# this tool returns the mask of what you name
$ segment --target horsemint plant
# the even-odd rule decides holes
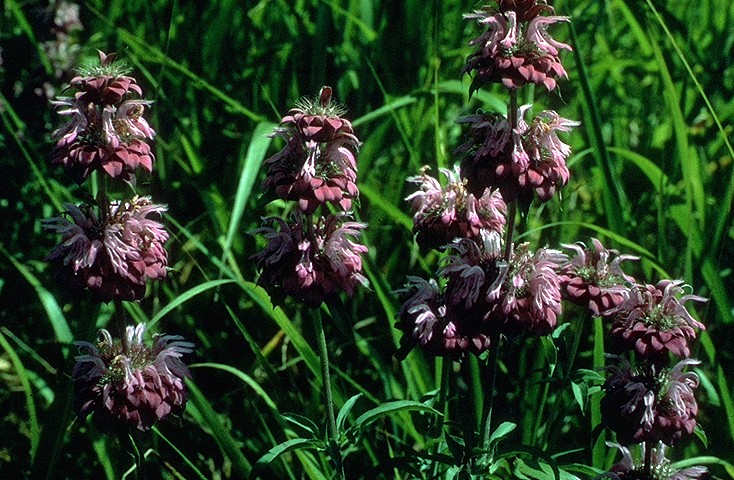
[[[480,113],[458,119],[469,127],[469,139],[455,151],[460,157],[460,169],[442,171],[449,181],[445,186],[425,172],[407,180],[420,185],[420,190],[406,198],[412,202],[415,239],[423,249],[444,247],[449,254],[433,280],[410,276],[406,287],[399,291],[407,297],[400,311],[398,327],[404,331],[402,351],[418,346],[430,354],[463,362],[467,354],[489,359],[483,424],[464,431],[465,454],[454,458],[459,471],[492,476],[510,473],[507,461],[495,461],[496,440],[512,430],[505,425],[493,432],[491,422],[497,363],[502,338],[514,339],[523,332],[542,336],[552,333],[562,313],[562,298],[588,308],[590,314],[612,319],[611,334],[617,346],[632,348],[643,358],[638,369],[609,367],[613,374],[602,389],[607,393],[602,403],[603,420],[623,445],[644,442],[642,464],[626,460],[611,474],[621,478],[643,478],[647,480],[702,478],[706,470],[698,467],[676,472],[655,442],[671,445],[692,432],[698,408],[692,390],[699,384],[696,374],[681,372],[692,361],[686,360],[669,369],[666,364],[668,353],[687,358],[689,352],[688,341],[695,337],[694,328],[702,328],[682,306],[683,302],[702,298],[682,293],[681,281],[662,280],[657,286],[640,285],[620,268],[620,262],[637,258],[606,249],[596,238],[589,249],[582,243],[563,246],[577,254],[571,259],[561,251],[545,247],[532,251],[527,243],[513,243],[518,204],[526,215],[533,201],[547,202],[570,180],[566,161],[572,150],[556,135],[580,124],[547,110],[527,119],[532,105],[517,106],[518,90],[531,83],[554,91],[558,79],[567,76],[558,52],[572,48],[551,38],[546,26],[570,19],[553,15],[555,9],[542,0],[500,0],[464,17],[476,20],[488,30],[469,44],[478,48],[469,58],[463,71],[473,75],[470,93],[494,82],[503,85],[510,95],[506,114]],[[481,444],[471,443],[475,434],[481,434]]]
[[[289,218],[271,217],[263,219],[262,226],[252,233],[264,235],[267,243],[263,250],[252,256],[260,271],[259,282],[277,304],[289,296],[304,303],[312,314],[318,346],[326,414],[327,440],[313,439],[328,452],[337,477],[346,478],[334,410],[327,345],[320,309],[323,303],[332,306],[340,291],[351,296],[358,285],[367,285],[368,281],[362,274],[362,256],[368,249],[356,241],[366,224],[351,220],[351,209],[358,196],[356,155],[360,144],[349,121],[343,117],[345,110],[332,101],[332,88],[324,86],[316,100],[302,99],[281,121],[272,136],[285,139],[285,147],[264,162],[268,168],[263,187],[265,197],[292,201],[296,204]],[[280,446],[261,458],[259,466],[269,463]]]
[[[109,199],[107,186],[109,179],[121,179],[134,189],[136,170],[141,167],[150,172],[155,160],[148,142],[156,134],[142,115],[151,102],[141,99],[142,89],[124,67],[114,63],[115,55],[99,52],[99,65],[85,70],[71,80],[72,96],[59,98],[52,102],[69,121],[53,133],[56,142],[51,155],[51,163],[62,165],[79,185],[92,175],[97,175],[98,194],[93,200],[80,205],[66,204],[64,215],[43,221],[45,227],[61,235],[61,241],[47,257],[61,283],[78,293],[88,290],[95,302],[115,303],[114,327],[119,338],[114,341],[108,329],[100,329],[97,345],[83,341],[75,342],[80,351],[72,376],[75,390],[75,407],[80,418],[92,414],[93,421],[102,430],[121,433],[133,430],[148,430],[159,420],[182,413],[188,396],[184,380],[191,376],[180,357],[193,351],[193,345],[174,335],[154,336],[154,345],[148,346],[144,337],[146,325],[127,326],[122,301],[140,301],[145,295],[148,281],[164,279],[167,274],[168,257],[164,245],[169,236],[163,225],[153,218],[162,214],[167,208],[138,195],[126,200]]]

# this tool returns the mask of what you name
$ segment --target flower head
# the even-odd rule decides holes
[[[536,335],[547,335],[555,328],[558,317],[562,312],[560,285],[560,279],[557,272],[559,265],[567,259],[560,251],[545,248],[541,248],[533,253],[528,249],[527,244],[519,244],[512,255],[509,270],[502,294],[501,313],[507,317],[507,330],[527,330]]]
[[[623,445],[653,441],[660,441],[668,445],[673,445],[683,438],[690,435],[695,428],[698,409],[693,390],[699,385],[698,376],[692,372],[682,373],[684,366],[700,363],[694,360],[687,359],[679,362],[672,368],[658,368],[654,364],[638,369],[633,369],[626,360],[620,360],[621,365],[613,365],[607,368],[611,374],[603,386],[605,394],[601,402],[602,419],[605,425],[617,434],[617,440]]]
[[[621,255],[615,250],[605,248],[598,239],[592,238],[592,244],[588,247],[581,242],[562,246],[573,251],[577,254],[561,266],[561,281],[567,298],[574,303],[588,308],[594,316],[600,316],[622,303],[627,296],[629,288],[628,284],[634,283],[634,279],[622,271],[620,264],[626,260],[636,260],[640,258],[629,255]]]
[[[75,392],[75,407],[81,418],[91,414],[96,424],[105,430],[123,427],[132,427],[142,430],[148,430],[158,421],[162,420],[170,414],[178,415],[182,413],[187,399],[187,394],[184,379],[190,377],[189,371],[181,359],[183,355],[193,352],[194,345],[175,335],[155,335],[152,347],[144,342],[145,325],[140,324],[135,327],[127,326],[125,341],[114,341],[107,330],[100,330],[97,345],[82,341],[75,343],[81,350],[72,373]]]
[[[684,294],[684,283],[679,280],[662,280],[656,285],[635,285],[630,289],[628,297],[614,309],[608,312],[613,321],[610,333],[618,347],[633,349],[639,355],[652,361],[666,361],[668,352],[680,358],[689,356],[690,352],[688,342],[696,338],[695,328],[705,329],[704,325],[694,319],[683,305],[688,300],[703,302],[707,299],[691,294]]]
[[[675,470],[672,466],[670,461],[665,456],[666,445],[662,443],[652,449],[650,470],[648,475],[645,470],[645,454],[647,447],[645,443],[639,444],[640,456],[634,456],[629,448],[616,444],[606,443],[611,447],[617,447],[622,454],[622,459],[616,464],[612,466],[610,472],[597,477],[597,480],[605,478],[616,480],[700,480],[709,479],[710,475],[705,467],[691,467],[681,470]]]
[[[144,109],[153,102],[132,98],[133,94],[141,97],[142,93],[134,78],[124,75],[124,71],[112,64],[115,54],[107,55],[100,52],[100,66],[72,79],[70,87],[77,90],[73,97],[60,97],[52,102],[58,109],[59,114],[70,117],[69,122],[52,133],[56,143],[51,155],[51,163],[63,165],[73,176],[81,184],[92,171],[101,170],[112,177],[132,181],[138,166],[152,172],[154,157],[146,140],[154,138],[155,132],[143,117]]]
[[[506,88],[514,90],[528,83],[544,86],[549,91],[555,89],[558,78],[566,78],[567,74],[559,58],[559,50],[572,50],[569,45],[554,40],[547,32],[547,26],[564,21],[569,21],[568,17],[538,15],[543,11],[552,13],[553,9],[545,3],[526,0],[499,1],[499,8],[487,7],[463,16],[467,19],[474,19],[487,29],[482,35],[470,41],[470,45],[478,48],[469,57],[463,72],[474,72],[472,91],[477,89],[486,83],[502,83]]]
[[[279,198],[298,201],[300,209],[310,215],[321,205],[329,203],[345,211],[350,210],[353,200],[358,197],[356,155],[360,143],[355,135],[350,122],[342,117],[344,110],[331,102],[331,87],[323,87],[319,101],[315,102],[305,100],[281,120],[281,124],[273,135],[285,138],[286,144],[282,150],[265,161],[268,171],[262,189],[275,194]]]
[[[336,215],[332,214],[325,218],[319,218],[317,222],[305,224],[302,215],[297,214],[293,223],[287,223],[282,219],[273,217],[265,219],[261,228],[257,229],[254,233],[263,234],[268,243],[264,250],[250,257],[256,260],[261,271],[259,282],[277,299],[287,295],[302,300],[309,306],[315,308],[321,304],[325,297],[342,291],[351,296],[357,284],[367,285],[367,280],[362,274],[362,254],[367,252],[367,248],[354,240],[366,225],[351,221],[345,221],[346,214]]]
[[[447,169],[440,169],[448,179],[448,184],[443,188],[436,179],[426,174],[428,167],[424,167],[421,176],[408,177],[407,181],[421,185],[419,190],[405,199],[411,201],[415,212],[413,219],[416,239],[421,246],[428,248],[439,248],[458,238],[480,239],[480,232],[501,232],[506,222],[506,205],[499,192],[486,189],[479,198],[465,189],[465,182],[461,180],[458,168],[453,172]]]
[[[518,125],[513,129],[506,117],[495,113],[487,113],[462,117],[459,122],[469,124],[470,140],[457,149],[457,153],[464,155],[460,169],[467,180],[467,189],[475,194],[487,188],[498,188],[506,202],[535,195],[544,202],[552,198],[556,191],[569,181],[569,172],[565,161],[571,152],[570,147],[558,138],[557,131],[567,132],[579,123],[561,117],[554,111],[543,111],[527,123],[523,118],[531,105],[524,105],[517,110]]]
[[[144,296],[147,281],[166,277],[167,254],[163,245],[168,238],[168,234],[161,223],[148,218],[149,214],[161,214],[167,208],[152,203],[148,197],[136,197],[130,201],[113,201],[103,209],[87,205],[78,206],[66,204],[68,218],[63,216],[43,220],[44,227],[61,234],[61,242],[50,253],[46,259],[56,268],[59,279],[77,289],[88,288],[99,300],[107,302],[113,299],[138,300]]]

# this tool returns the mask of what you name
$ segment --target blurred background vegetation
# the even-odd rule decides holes
[[[301,417],[283,418],[289,411],[310,419],[323,431],[317,359],[308,314],[291,302],[274,309],[261,289],[250,256],[263,245],[249,233],[266,213],[282,214],[284,205],[260,203],[261,162],[281,145],[265,136],[300,97],[316,95],[323,84],[332,86],[363,143],[359,157],[361,199],[355,215],[368,224],[366,270],[372,286],[345,300],[341,314],[353,328],[354,337],[326,322],[338,405],[361,391],[353,416],[388,399],[429,400],[435,396],[441,364],[414,351],[401,363],[393,357],[400,334],[393,326],[400,302],[394,293],[409,274],[429,276],[439,257],[422,255],[414,245],[406,198],[412,187],[404,181],[423,165],[452,166],[465,134],[455,119],[478,110],[505,111],[506,94],[499,88],[468,96],[469,77],[459,75],[479,26],[460,17],[482,3],[451,0],[221,0],[217,1],[147,0],[67,2],[5,0],[0,15],[0,452],[0,478],[120,478],[133,464],[130,439],[104,437],[71,412],[70,379],[75,339],[91,341],[109,319],[112,307],[69,296],[54,280],[43,259],[58,240],[39,223],[83,198],[89,185],[74,186],[63,170],[50,167],[51,133],[62,122],[48,101],[63,92],[77,65],[96,58],[96,50],[119,53],[154,104],[147,118],[156,131],[154,174],[139,175],[136,191],[168,206],[170,276],[127,310],[133,320],[152,322],[151,331],[179,334],[197,343],[190,405],[182,419],[164,424],[138,441],[152,478],[243,478],[269,448],[310,428]],[[530,210],[522,237],[535,245],[557,246],[595,236],[622,252],[643,257],[632,273],[651,284],[662,278],[682,278],[710,301],[696,313],[707,327],[693,356],[701,359],[700,420],[704,432],[674,451],[677,458],[706,456],[713,472],[727,479],[721,458],[734,463],[734,374],[732,199],[734,191],[730,137],[734,110],[734,3],[727,1],[560,0],[553,3],[558,14],[571,16],[572,24],[552,27],[554,37],[575,47],[562,58],[570,77],[553,92],[523,90],[521,101],[583,123],[564,139],[572,145],[571,180],[560,197]],[[561,465],[583,464],[606,469],[617,457],[599,441],[598,388],[576,371],[596,367],[602,350],[593,322],[569,306],[554,345],[535,339],[520,340],[507,346],[499,370],[495,420],[520,423],[507,440],[507,450],[522,444],[538,447]],[[428,427],[429,417],[402,412],[361,429],[345,461],[351,478],[414,478],[421,469],[421,454],[444,439]],[[274,461],[262,478],[322,478],[323,453],[303,450]],[[481,412],[482,396],[473,358],[458,370],[453,403],[469,397],[468,412]],[[78,5],[78,21],[68,14]]]

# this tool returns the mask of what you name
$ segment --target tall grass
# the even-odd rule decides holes
[[[190,2],[167,0],[113,2],[90,0],[80,5],[83,28],[71,40],[80,46],[79,61],[115,50],[127,62],[154,103],[149,120],[156,129],[156,174],[139,178],[137,187],[168,206],[170,276],[127,312],[156,331],[180,334],[197,344],[190,401],[183,417],[135,440],[102,436],[87,422],[73,419],[70,382],[74,339],[93,340],[95,328],[107,325],[111,309],[69,295],[55,282],[43,259],[57,240],[40,228],[40,220],[62,211],[64,201],[79,201],[83,191],[49,165],[50,133],[60,123],[43,94],[44,88],[60,93],[73,74],[65,69],[56,77],[52,60],[39,43],[52,40],[45,2],[5,1],[0,24],[0,144],[2,233],[0,237],[0,405],[1,409],[0,478],[118,478],[133,466],[135,452],[145,458],[150,478],[244,478],[255,472],[265,478],[329,478],[324,425],[317,346],[309,316],[294,302],[273,307],[249,257],[263,246],[250,232],[258,226],[262,215],[283,207],[260,202],[261,162],[281,145],[265,136],[294,102],[330,84],[363,142],[359,157],[361,198],[356,210],[370,250],[364,267],[372,287],[324,310],[336,406],[349,478],[429,478],[429,460],[460,464],[466,438],[446,434],[467,420],[440,414],[465,410],[468,417],[482,417],[487,380],[470,360],[458,366],[412,351],[403,362],[394,358],[401,334],[394,326],[400,305],[395,293],[408,275],[432,272],[437,254],[422,255],[414,245],[405,197],[412,191],[404,179],[423,166],[450,166],[464,134],[455,118],[481,109],[501,112],[506,107],[501,89],[468,96],[469,78],[459,75],[477,28],[460,17],[476,5],[459,1],[285,0]],[[559,198],[531,211],[523,238],[535,245],[558,245],[597,236],[622,251],[643,257],[636,273],[653,281],[666,276],[683,279],[711,301],[697,313],[707,327],[695,356],[702,359],[701,432],[678,453],[680,459],[700,458],[721,478],[734,478],[734,434],[732,305],[734,158],[729,138],[734,107],[732,4],[723,0],[696,2],[557,0],[556,12],[572,17],[573,27],[555,26],[554,34],[575,47],[563,60],[571,77],[544,103],[583,125],[568,137],[575,153],[569,160],[572,179]],[[569,306],[552,340],[528,339],[504,345],[496,376],[493,420],[497,460],[517,453],[511,469],[520,478],[544,477],[589,478],[615,461],[599,423],[599,368],[604,362],[603,328]],[[451,376],[450,398],[440,398],[441,385]]]

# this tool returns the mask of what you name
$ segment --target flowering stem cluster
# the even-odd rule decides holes
[[[317,100],[303,100],[282,119],[273,136],[282,138],[285,142],[284,148],[265,161],[268,168],[263,187],[266,197],[295,202],[294,210],[288,220],[278,217],[265,218],[261,227],[253,233],[264,235],[267,243],[263,250],[252,256],[260,270],[259,283],[267,289],[275,303],[290,297],[299,300],[312,309],[315,324],[327,416],[328,449],[340,478],[344,476],[333,405],[326,338],[319,308],[342,292],[351,296],[358,285],[367,285],[367,280],[362,274],[362,256],[368,249],[356,240],[366,225],[351,220],[351,209],[358,196],[356,155],[360,144],[349,121],[342,117],[344,110],[331,101],[332,89],[324,86]]]
[[[51,102],[70,121],[54,132],[55,143],[50,162],[63,166],[78,184],[83,184],[90,175],[99,175],[99,192],[94,201],[76,205],[68,203],[64,215],[44,220],[44,227],[61,235],[61,241],[47,257],[59,280],[75,292],[89,291],[96,302],[115,302],[114,328],[120,338],[115,341],[106,329],[100,330],[97,345],[82,341],[76,343],[80,350],[73,373],[76,410],[81,418],[92,413],[92,419],[101,429],[124,432],[130,429],[147,430],[170,414],[181,414],[188,397],[184,381],[191,374],[179,358],[193,351],[193,344],[184,341],[178,336],[156,336],[152,347],[144,342],[145,325],[127,326],[122,301],[138,301],[145,296],[148,280],[162,280],[167,274],[168,257],[164,245],[169,236],[163,225],[151,217],[161,215],[167,207],[154,204],[150,198],[136,195],[131,199],[111,200],[108,194],[108,180],[121,180],[134,188],[136,171],[141,168],[151,173],[154,160],[148,141],[156,135],[142,115],[152,102],[141,99],[142,89],[125,69],[114,63],[115,55],[99,52],[99,66],[90,68],[72,79],[69,88],[75,90],[73,96],[59,98]]]

